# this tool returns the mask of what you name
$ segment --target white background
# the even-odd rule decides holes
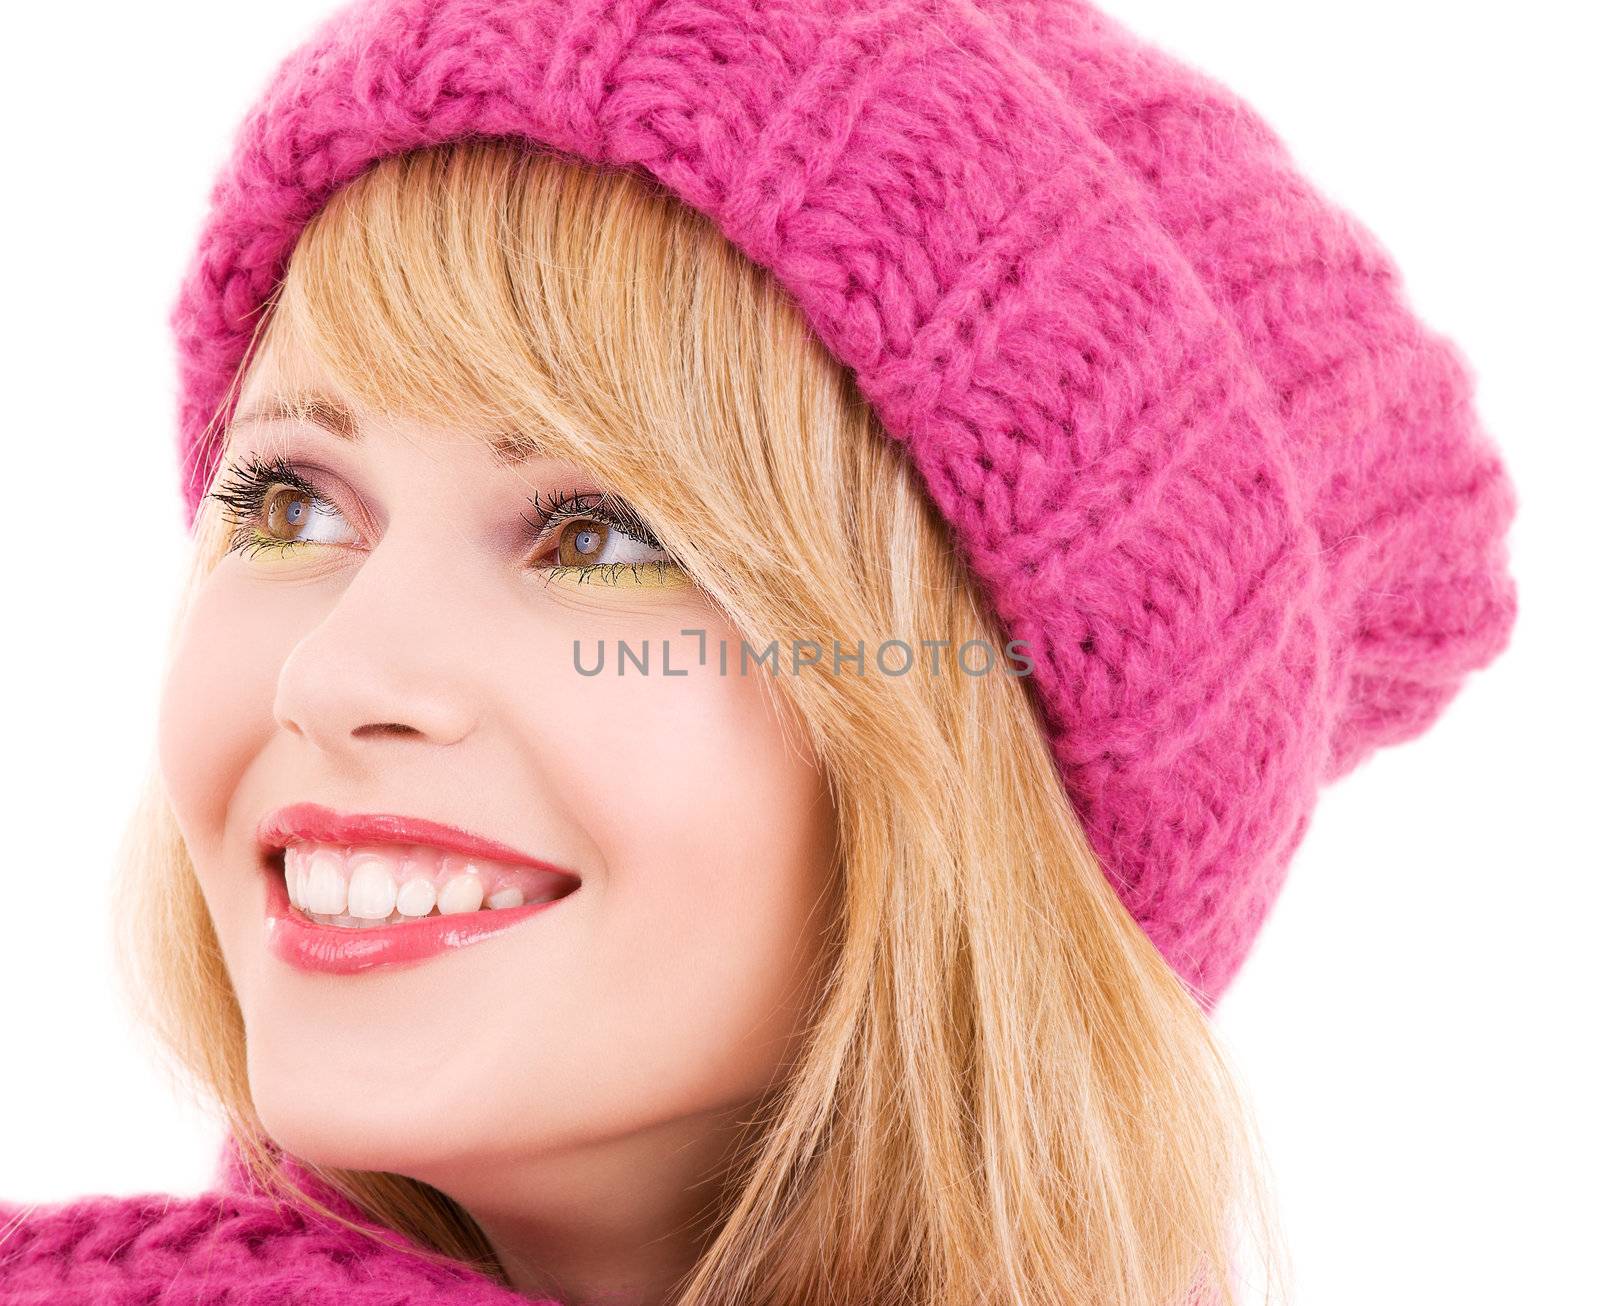
[[[1595,1244],[1594,1011],[1596,654],[1596,375],[1593,30],[1582,6],[1347,0],[1334,7],[1267,0],[1106,0],[1105,7],[1146,37],[1224,81],[1265,114],[1315,183],[1374,230],[1397,258],[1418,313],[1459,342],[1479,373],[1478,409],[1503,450],[1522,501],[1511,539],[1522,610],[1509,652],[1471,681],[1427,736],[1380,754],[1324,794],[1281,899],[1217,1020],[1259,1112],[1304,1306],[1548,1303],[1593,1299],[1588,1264]],[[329,8],[324,1],[29,5],[8,16],[2,86],[7,103],[6,388],[6,862],[0,983],[6,1002],[0,1097],[0,1198],[43,1202],[90,1192],[197,1191],[207,1183],[220,1134],[196,1106],[179,1100],[128,1027],[109,972],[105,899],[114,846],[151,756],[161,661],[184,551],[174,460],[174,371],[165,319],[232,130],[272,68]]]

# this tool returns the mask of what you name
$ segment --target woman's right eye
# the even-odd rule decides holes
[[[357,538],[335,505],[315,490],[302,474],[280,458],[266,462],[254,457],[230,468],[226,478],[211,496],[221,502],[234,526],[227,552],[241,551],[247,555],[269,549],[285,554],[307,544],[337,545],[357,543]]]
[[[336,527],[342,519],[333,506],[292,486],[276,485],[265,494],[262,515],[265,533],[275,541],[302,543],[344,543],[335,533],[329,537],[327,527]]]

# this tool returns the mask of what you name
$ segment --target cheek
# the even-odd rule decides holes
[[[583,960],[586,1022],[597,1046],[626,1047],[639,1078],[657,1097],[676,1088],[684,1108],[704,1107],[707,1098],[736,1101],[761,1087],[797,1024],[826,917],[834,826],[825,783],[797,725],[780,712],[764,672],[722,676],[707,668],[682,677],[601,674],[560,696],[564,739],[586,742],[560,751],[562,773],[552,784],[570,819],[585,830],[603,868],[588,907],[599,921]]]
[[[230,801],[239,790],[241,777],[274,728],[273,707],[279,665],[291,640],[282,612],[247,595],[223,564],[199,590],[180,634],[163,683],[158,722],[158,759],[166,791],[203,881],[219,862]]]

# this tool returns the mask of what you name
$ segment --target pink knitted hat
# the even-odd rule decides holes
[[[953,528],[1009,637],[1026,640],[1036,663],[1030,683],[1067,792],[1124,904],[1209,1009],[1236,972],[1274,899],[1322,784],[1431,724],[1464,680],[1507,646],[1516,606],[1505,541],[1515,494],[1473,408],[1474,373],[1457,348],[1412,313],[1396,267],[1373,235],[1298,175],[1284,146],[1247,104],[1078,0],[363,0],[338,12],[280,67],[239,131],[172,316],[181,359],[180,446],[187,522],[205,491],[249,335],[308,218],[378,157],[470,136],[506,137],[654,176],[789,290],[820,340],[846,365]]]

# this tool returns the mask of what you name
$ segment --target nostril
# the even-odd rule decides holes
[[[351,732],[354,738],[382,737],[390,735],[411,736],[422,733],[414,727],[400,723],[375,723],[358,727]]]

